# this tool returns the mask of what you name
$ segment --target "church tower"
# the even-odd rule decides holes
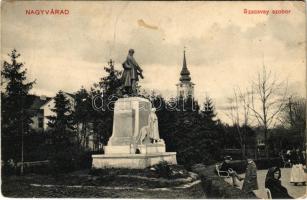
[[[176,83],[177,89],[177,97],[181,97],[186,98],[189,96],[194,97],[194,86],[195,84],[191,82],[190,72],[189,71],[187,67],[186,61],[185,50],[184,51],[183,60],[183,64],[182,69],[180,75],[179,83],[177,85]]]

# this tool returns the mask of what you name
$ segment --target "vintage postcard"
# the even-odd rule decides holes
[[[198,198],[259,199],[306,198],[306,9],[304,1],[38,1],[16,1],[2,0],[1,5],[1,190],[3,197],[26,198],[131,198],[179,199]]]

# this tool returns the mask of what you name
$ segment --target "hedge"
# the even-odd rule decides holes
[[[276,158],[262,159],[255,160],[256,165],[258,170],[268,169],[275,166],[282,167],[282,162],[281,158],[277,157]],[[246,167],[246,161],[244,160],[233,160],[235,161],[231,161],[230,164],[231,168],[233,169],[238,173],[245,173]]]
[[[200,175],[202,183],[202,187],[204,191],[206,196],[209,198],[217,198],[238,199],[256,199],[257,197],[252,193],[247,193],[237,188],[232,186],[224,181],[224,179],[215,174],[215,165],[206,166],[198,164],[192,167],[192,171]]]

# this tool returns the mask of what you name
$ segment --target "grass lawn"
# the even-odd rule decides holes
[[[85,174],[75,175],[77,174],[65,174],[55,177],[48,175],[43,175],[30,174],[23,176],[18,176],[2,177],[2,194],[7,197],[67,197],[90,198],[98,197],[101,198],[206,198],[200,184],[193,185],[192,187],[181,189],[170,188],[179,184],[161,184],[161,181],[153,180],[144,180],[119,177],[116,175],[100,176],[96,176]],[[167,190],[152,191],[152,189],[165,187],[167,186]],[[77,188],[71,187],[68,186],[81,186]],[[34,186],[30,184],[39,184],[39,186]],[[114,187],[122,187],[119,189]],[[105,186],[108,189],[104,189]]]

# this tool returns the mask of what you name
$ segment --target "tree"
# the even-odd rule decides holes
[[[153,91],[150,96],[147,98],[149,98],[151,102],[153,107],[156,108],[156,113],[158,120],[160,138],[161,138],[165,141],[166,145],[166,151],[175,151],[174,142],[174,131],[176,128],[176,113],[170,109],[168,109],[168,103],[162,96],[157,94]]]
[[[174,122],[173,123],[175,126],[170,130],[173,134],[172,138],[173,150],[177,152],[178,163],[183,164],[187,167],[191,167],[194,163],[202,163],[209,164],[219,160],[221,153],[221,139],[222,129],[218,124],[213,118],[215,111],[213,104],[210,99],[210,108],[205,112],[208,116],[204,117],[204,113],[199,112],[199,107],[197,101],[190,97],[188,98],[180,98],[180,96],[177,100],[177,105],[174,110],[172,108]]]
[[[26,101],[30,91],[35,83],[35,81],[27,81],[27,71],[24,67],[23,63],[16,61],[21,55],[14,49],[9,55],[11,62],[4,61],[3,66],[1,73],[2,79],[2,87],[5,90],[1,92],[1,99],[2,115],[1,119],[2,129],[2,159],[5,160],[12,158],[18,160],[23,158],[23,146],[23,138],[24,134],[28,134],[30,129],[30,125],[32,122],[30,113],[26,109],[28,106]]]
[[[70,101],[65,97],[63,92],[59,91],[54,98],[55,104],[54,108],[50,110],[54,112],[54,115],[46,117],[49,119],[48,125],[52,130],[51,129],[52,135],[52,139],[55,144],[62,144],[67,145],[65,144],[70,143],[72,131],[74,130],[72,114],[72,110]]]
[[[84,163],[82,162],[85,154],[79,147],[76,141],[76,128],[74,120],[74,104],[67,98],[67,94],[61,91],[59,91],[54,98],[54,108],[51,109],[55,114],[47,117],[49,119],[48,126],[50,128],[47,133],[50,137],[52,143],[50,145],[46,145],[48,148],[49,157],[47,158],[50,160],[53,174],[68,172],[73,170],[80,169]]]
[[[276,124],[278,114],[282,111],[286,101],[287,89],[287,84],[283,81],[279,81],[273,76],[271,71],[267,71],[266,67],[264,65],[262,71],[263,72],[259,72],[256,80],[252,84],[252,101],[249,107],[251,110],[259,125],[263,129],[264,137],[265,149],[266,157],[269,157],[268,134],[269,127],[272,127],[272,125]]]
[[[114,106],[115,102],[118,98],[122,97],[121,76],[121,71],[116,70],[113,65],[113,61],[110,59],[109,66],[104,68],[107,73],[106,77],[101,78],[98,84],[94,84],[94,88],[91,88],[90,95],[92,97],[92,101],[96,106],[92,111],[92,116],[93,130],[95,134],[97,139],[101,142],[106,145],[109,139],[112,134]]]
[[[306,109],[306,100],[303,98],[290,96],[288,99],[288,101],[285,105],[284,109],[282,111],[282,118],[281,120],[282,124],[286,124],[295,129],[299,129],[303,130],[305,126],[306,121],[306,117],[305,113]]]
[[[113,64],[114,64],[112,60],[111,59],[108,63],[109,65],[108,67],[104,67],[104,69],[107,73],[107,76],[104,77],[100,79],[100,82],[98,83],[98,87],[102,90],[104,94],[103,95],[107,98],[112,96],[115,95],[118,97],[121,97],[122,95],[121,91],[122,87],[121,88],[122,83],[121,80],[121,76],[122,72],[118,70],[115,69]]]
[[[216,125],[216,118],[215,120],[216,116],[215,109],[211,98],[207,96],[204,103],[203,108],[201,111],[201,116],[203,119],[205,123],[212,123],[212,125]]]
[[[228,113],[226,113],[226,114],[232,122],[232,126],[236,129],[238,141],[240,145],[242,156],[243,157],[245,157],[246,153],[246,139],[248,132],[249,125],[250,111],[249,105],[250,105],[251,98],[251,94],[247,89],[246,92],[242,92],[240,88],[238,88],[233,90],[233,97],[229,98],[228,99],[229,106],[228,109]]]
[[[75,97],[75,109],[73,113],[74,125],[75,123],[78,135],[78,142],[80,147],[85,147],[86,145],[87,139],[90,135],[91,134],[90,125],[92,119],[91,116],[92,111],[91,113],[92,108],[90,95],[86,89],[82,87],[79,91],[76,92]]]
[[[299,137],[299,142],[302,149],[305,145],[304,146],[305,140],[305,134],[304,134],[306,123],[306,102],[305,98],[290,96],[287,103],[285,103],[285,105],[278,119],[279,119],[283,128],[288,129],[294,134],[294,133],[298,133]]]

